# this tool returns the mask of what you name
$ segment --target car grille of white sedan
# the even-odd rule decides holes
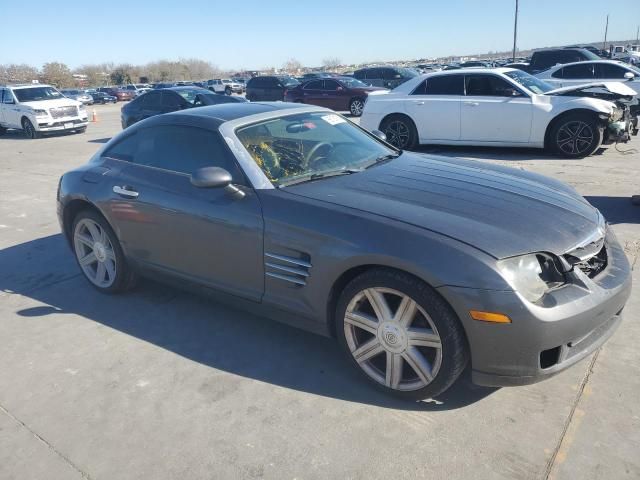
[[[78,116],[78,110],[76,106],[64,106],[66,107],[51,108],[49,111],[52,118],[61,118],[67,116]]]

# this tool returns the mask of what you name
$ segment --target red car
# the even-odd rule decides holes
[[[117,101],[128,101],[132,100],[135,96],[134,92],[115,87],[102,87],[97,89],[98,92],[103,92],[111,96],[116,97]]]
[[[305,82],[285,92],[285,101],[292,102],[310,104],[328,108],[338,111],[348,111],[355,117],[361,116],[367,97],[371,92],[376,91],[387,90],[380,87],[372,87],[356,79],[349,77],[335,77],[333,78],[327,78],[313,79]]]

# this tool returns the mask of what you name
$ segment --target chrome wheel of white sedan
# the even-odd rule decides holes
[[[112,286],[116,278],[117,270],[117,265],[116,256],[112,242],[106,230],[97,222],[89,218],[84,218],[76,223],[73,237],[76,256],[79,264],[84,274],[89,281],[98,287],[105,288]]]
[[[344,320],[344,331],[351,353],[366,374],[378,383],[397,390],[416,390],[427,386],[437,374],[442,360],[442,344],[437,329],[426,312],[409,296],[393,289],[376,287],[363,290],[352,299],[347,308]]]

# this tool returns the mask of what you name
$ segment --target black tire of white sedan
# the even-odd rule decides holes
[[[427,284],[410,275],[396,270],[380,268],[365,272],[348,283],[338,300],[336,312],[336,330],[339,342],[353,365],[373,384],[384,391],[407,400],[420,400],[437,396],[449,388],[464,370],[468,357],[464,331],[455,313],[445,300]]]
[[[380,126],[380,130],[386,135],[387,141],[396,147],[405,150],[411,150],[417,146],[418,140],[417,130],[412,120],[403,115],[393,115],[383,120]]]
[[[91,285],[101,292],[106,293],[116,293],[128,290],[133,287],[136,277],[128,266],[120,245],[114,232],[102,216],[91,210],[83,210],[74,219],[72,230],[72,241],[76,259],[82,272]]]
[[[550,146],[555,153],[566,158],[584,158],[594,153],[600,146],[603,140],[603,129],[592,115],[580,113],[570,113],[563,116],[552,125],[549,138]]]

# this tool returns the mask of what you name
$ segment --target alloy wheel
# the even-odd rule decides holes
[[[36,138],[37,135],[34,127],[32,123],[27,119],[26,118],[23,122],[23,128],[25,133],[27,137],[32,139]]]
[[[78,262],[86,277],[95,285],[102,288],[108,288],[115,282],[117,265],[115,252],[111,241],[106,231],[96,222],[88,218],[84,218],[77,223],[74,234],[74,243],[75,251]]]
[[[364,106],[364,102],[361,101],[363,100],[356,99],[351,102],[350,111],[353,116],[361,116],[363,111]]]
[[[563,152],[570,155],[579,155],[589,150],[594,138],[594,133],[591,126],[587,123],[575,120],[562,125],[558,131],[556,140],[558,148]]]
[[[442,342],[438,332],[430,316],[410,296],[389,288],[375,287],[363,290],[353,297],[347,307],[344,319],[344,330],[346,341],[352,356],[366,374],[380,384],[395,390],[406,391],[418,390],[430,384],[438,374],[442,361]]]
[[[388,124],[388,125],[384,133],[385,133],[390,144],[402,149],[408,145],[410,137],[410,131],[408,126],[402,121],[398,120],[395,120]]]

